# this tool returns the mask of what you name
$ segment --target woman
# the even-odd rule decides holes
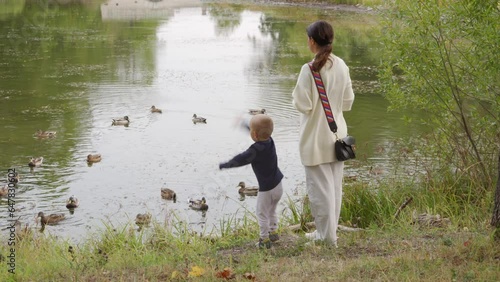
[[[310,67],[307,63],[302,66],[293,94],[293,105],[301,114],[301,121],[299,146],[301,161],[305,168],[307,192],[309,197],[312,214],[315,219],[316,231],[306,234],[306,237],[312,240],[323,240],[327,243],[337,246],[337,230],[341,207],[342,189],[342,183],[344,163],[336,160],[334,149],[335,139],[347,136],[347,126],[342,111],[349,111],[354,100],[354,96],[348,67],[342,59],[332,54],[332,46],[334,35],[332,26],[324,21],[316,21],[307,27],[308,45],[311,52],[315,54],[312,64],[313,69],[319,70],[337,126],[337,137],[333,134],[329,127]]]

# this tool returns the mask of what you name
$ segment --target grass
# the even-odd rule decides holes
[[[155,224],[138,232],[134,226],[125,226],[116,230],[109,226],[94,238],[90,238],[80,245],[73,245],[66,241],[41,234],[18,241],[16,245],[16,275],[9,274],[4,262],[4,271],[0,272],[0,281],[217,281],[234,275],[234,281],[306,281],[495,281],[500,275],[500,246],[492,237],[493,231],[489,224],[491,195],[483,195],[483,202],[474,200],[466,194],[453,192],[444,184],[431,187],[421,184],[391,181],[370,188],[363,182],[345,185],[341,221],[343,225],[363,227],[363,232],[339,232],[339,247],[335,248],[321,244],[309,246],[301,230],[297,233],[288,230],[287,225],[305,223],[311,219],[307,200],[295,203],[290,199],[284,199],[288,205],[287,212],[282,215],[281,238],[270,250],[259,250],[254,246],[258,236],[258,227],[253,214],[247,214],[240,219],[233,217],[222,220],[218,232],[221,236],[193,234],[177,219],[165,225]],[[413,223],[413,210],[419,213],[438,213],[451,219],[451,224],[444,227],[426,227]],[[394,214],[403,201],[411,196],[413,200],[395,219]],[[4,244],[0,249],[4,258],[8,257],[10,247]]]

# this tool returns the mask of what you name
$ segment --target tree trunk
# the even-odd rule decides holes
[[[500,155],[499,153],[498,168],[498,178],[496,188],[494,203],[494,207],[493,214],[491,222],[491,225],[497,228],[497,229],[500,228]]]

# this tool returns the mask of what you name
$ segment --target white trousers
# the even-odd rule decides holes
[[[257,196],[257,200],[256,213],[260,230],[260,238],[264,239],[269,237],[269,233],[277,230],[278,226],[278,217],[276,212],[278,203],[282,196],[283,192],[282,183],[280,182],[276,187],[271,190],[263,192],[259,191]]]
[[[340,216],[342,197],[342,187],[344,164],[343,162],[333,162],[312,166],[305,166],[306,182],[307,191],[309,198],[311,211],[315,221],[317,238],[319,240],[325,240],[325,242],[335,245],[337,244],[337,229]]]

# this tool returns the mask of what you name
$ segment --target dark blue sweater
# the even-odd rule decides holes
[[[259,191],[267,191],[271,190],[279,184],[283,177],[282,173],[278,167],[278,163],[275,145],[273,139],[269,138],[268,140],[255,142],[247,150],[231,159],[231,160],[225,163],[221,163],[219,166],[220,169],[227,168],[240,167],[251,163],[252,167],[257,179],[259,186]]]

